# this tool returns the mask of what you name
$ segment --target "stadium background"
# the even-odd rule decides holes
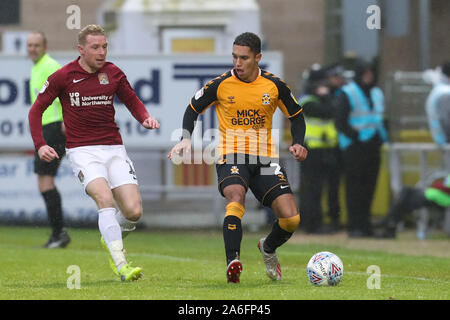
[[[25,39],[29,31],[39,29],[47,34],[50,54],[64,63],[76,57],[76,37],[78,29],[69,30],[68,25],[76,11],[70,11],[71,4],[79,7],[81,27],[92,22],[106,27],[110,44],[109,59],[123,68],[141,97],[168,130],[141,136],[130,114],[119,106],[118,117],[125,124],[121,131],[136,167],[144,201],[144,226],[169,228],[220,226],[223,203],[216,190],[214,167],[204,164],[173,166],[165,157],[170,146],[171,133],[181,124],[182,113],[189,99],[201,84],[230,67],[231,40],[240,32],[251,31],[261,34],[264,44],[263,64],[286,80],[297,97],[302,91],[302,72],[314,63],[326,64],[342,60],[348,68],[356,57],[377,61],[380,84],[387,97],[387,115],[392,145],[385,149],[373,211],[377,216],[385,213],[392,197],[404,183],[410,185],[424,183],[430,172],[449,168],[449,149],[439,150],[432,145],[424,109],[424,100],[430,89],[434,69],[449,56],[450,46],[448,39],[450,2],[443,0],[398,0],[394,1],[358,0],[285,0],[207,1],[79,0],[12,0],[0,2],[0,218],[4,223],[46,223],[44,204],[40,202],[34,176],[30,170],[32,146],[25,120],[29,107],[26,84],[31,64],[25,54]],[[64,210],[69,212],[69,222],[74,226],[96,223],[96,212],[92,202],[82,192],[66,163],[57,181],[58,187],[63,189]],[[256,229],[265,224],[264,215],[250,195],[244,226]],[[367,9],[371,4],[381,7],[381,29],[370,30],[365,23],[370,16]],[[298,186],[299,167],[282,154],[293,188]],[[280,116],[278,120],[281,140],[280,151],[289,142],[287,125]],[[202,121],[212,128],[214,121],[210,113]],[[75,206],[80,209],[70,214]]]

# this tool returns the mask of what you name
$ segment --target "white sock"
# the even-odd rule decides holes
[[[133,221],[126,219],[120,210],[117,210],[115,214],[115,218],[119,224],[121,228],[122,234],[122,239],[126,237],[130,232],[135,230],[137,225],[138,221]]]
[[[123,246],[121,228],[115,217],[116,208],[103,208],[98,211],[99,217],[98,223],[100,232],[106,243],[111,254],[113,260],[119,271],[122,266],[127,263],[123,250]]]

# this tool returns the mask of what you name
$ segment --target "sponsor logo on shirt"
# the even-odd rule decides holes
[[[201,89],[196,92],[195,96],[195,100],[197,100],[201,97],[203,96],[204,92],[204,88],[202,87]]]
[[[74,107],[80,107],[99,106],[112,105],[113,103],[113,96],[111,95],[88,96],[80,96],[79,92],[70,92],[69,94],[71,106]]]
[[[231,124],[234,126],[252,126],[253,129],[257,130],[264,127],[266,122],[266,115],[259,109],[254,108],[252,109],[248,109],[236,110],[236,117],[231,119]]]

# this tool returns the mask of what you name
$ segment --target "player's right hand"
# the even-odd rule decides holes
[[[189,153],[191,150],[192,145],[191,144],[191,140],[186,138],[185,138],[182,140],[174,146],[171,150],[168,155],[168,158],[172,160],[173,156],[175,155],[179,156],[181,151],[182,152],[185,153]]]
[[[299,144],[295,144],[289,147],[289,151],[294,157],[294,158],[297,162],[302,161],[304,161],[307,157],[308,152],[307,149]]]
[[[45,146],[40,147],[38,151],[39,158],[44,161],[49,162],[50,162],[56,158],[60,159],[56,151],[51,147],[47,145],[43,145]]]

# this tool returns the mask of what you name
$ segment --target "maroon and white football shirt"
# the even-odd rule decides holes
[[[112,63],[106,62],[102,68],[94,73],[87,72],[80,66],[77,58],[52,74],[44,85],[29,113],[29,123],[31,133],[36,150],[46,144],[42,134],[41,115],[57,96],[61,100],[64,122],[66,129],[66,148],[94,145],[119,145],[123,144],[119,129],[114,119],[115,111],[113,103],[115,94],[122,101],[140,124],[150,115],[142,102],[137,96],[130,85],[124,73]]]

